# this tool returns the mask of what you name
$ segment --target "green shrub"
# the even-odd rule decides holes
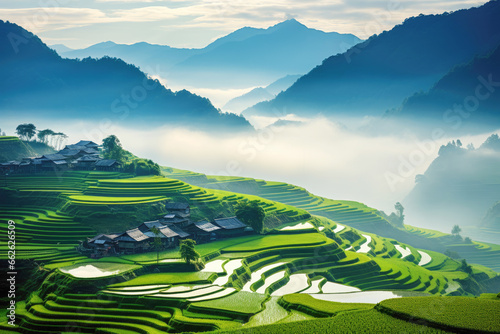
[[[156,175],[161,175],[161,170],[158,164],[157,164],[151,160],[139,159],[134,159],[127,163],[126,163],[123,170],[124,172],[133,174],[137,176]]]

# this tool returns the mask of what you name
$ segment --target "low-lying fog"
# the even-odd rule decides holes
[[[126,149],[141,157],[152,159],[162,165],[209,174],[243,176],[290,183],[304,187],[315,194],[334,199],[356,200],[391,213],[395,202],[402,201],[414,185],[415,176],[424,172],[436,156],[440,146],[455,138],[444,137],[436,141],[420,140],[409,137],[381,136],[373,137],[350,131],[328,120],[319,118],[305,122],[268,127],[251,134],[228,135],[220,132],[211,134],[167,125],[146,131],[112,125],[96,126],[90,123],[76,122],[22,120],[3,122],[2,127],[10,135],[18,124],[31,121],[40,129],[50,128],[55,131],[62,131],[69,135],[68,144],[84,138],[98,142],[111,133],[117,135]],[[463,143],[474,143],[477,147],[489,134],[461,138]]]

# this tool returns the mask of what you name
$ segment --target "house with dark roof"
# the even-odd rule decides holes
[[[177,213],[170,213],[160,218],[160,222],[161,222],[166,225],[177,225],[182,227],[188,225],[189,222],[189,218]]]
[[[89,155],[85,155],[81,157],[72,162],[72,163],[75,168],[75,169],[82,170],[92,170],[95,168],[95,164],[100,160],[100,158],[95,156]]]
[[[175,225],[167,225],[169,229],[170,229],[176,233],[178,234],[180,240],[185,239],[191,237],[191,234],[190,234],[179,227]]]
[[[76,159],[86,154],[83,150],[75,149],[62,149],[64,150],[60,150],[57,154],[59,154],[64,156],[67,158],[68,158]]]
[[[219,235],[222,237],[229,237],[242,235],[248,232],[247,228],[248,226],[242,222],[236,217],[230,217],[228,218],[224,218],[214,219],[213,225],[217,226],[221,228]]]
[[[20,170],[21,161],[17,161],[13,160],[15,161],[9,161],[4,163],[0,163],[0,170],[1,170],[3,174],[7,174],[19,172]]]
[[[88,240],[87,244],[91,248],[93,252],[92,257],[97,258],[110,255],[115,255],[118,251],[118,246],[116,238],[121,234],[114,233],[116,234],[100,234],[97,236]]]
[[[68,169],[68,163],[67,159],[69,159],[63,155],[59,154],[50,154],[46,155],[43,155],[40,160],[41,162],[41,170],[64,170]]]
[[[197,243],[203,243],[211,241],[217,240],[221,229],[220,227],[214,225],[206,220],[198,222],[192,223],[183,228],[187,232],[191,234]]]
[[[139,253],[144,252],[150,249],[150,242],[153,240],[138,229],[140,228],[136,228],[127,231],[120,234],[116,239],[118,243],[118,246],[120,253],[129,254]]]
[[[162,238],[163,243],[166,248],[173,248],[179,245],[179,239],[185,239],[191,235],[180,228],[172,225],[164,225],[159,221],[143,222],[138,228],[142,232],[147,236],[154,239],[155,235],[152,231],[154,227],[158,228],[160,233],[159,237]]]
[[[79,142],[74,145],[77,146],[85,146],[87,148],[92,148],[96,149],[100,146],[92,141],[88,141],[80,140]]]
[[[100,160],[95,163],[95,166],[96,170],[101,171],[116,171],[120,169],[122,165],[121,163],[116,160],[112,159],[103,159],[105,160]]]
[[[176,214],[181,217],[186,218],[190,216],[190,208],[189,204],[185,203],[177,202],[170,202],[165,204],[165,208],[168,212],[170,214]]]

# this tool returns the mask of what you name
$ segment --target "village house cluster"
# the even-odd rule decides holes
[[[164,249],[178,247],[180,240],[189,238],[194,240],[199,244],[217,240],[223,238],[240,236],[246,234],[253,233],[253,229],[245,224],[235,217],[214,219],[211,223],[207,220],[196,222],[190,221],[190,206],[186,203],[178,203],[172,202],[166,204],[166,209],[168,214],[157,220],[143,223],[136,228],[119,233],[101,234],[87,241],[87,246],[92,252],[91,256],[95,258],[117,254],[133,254],[151,251],[154,249],[153,242],[155,237],[159,237],[162,241],[162,245]],[[159,232],[158,236],[154,234],[153,228],[157,228]]]
[[[46,171],[80,170],[93,171],[91,170],[104,171],[118,171],[121,167],[121,163],[115,160],[102,159],[99,154],[99,145],[91,141],[83,141],[83,140],[73,145],[68,145],[58,152],[54,154],[49,154],[34,158],[27,158],[17,161],[11,161],[0,164],[0,171],[5,174],[16,173],[34,173]]]

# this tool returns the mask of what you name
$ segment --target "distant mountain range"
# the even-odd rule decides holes
[[[279,93],[289,88],[295,81],[301,77],[301,75],[288,75],[274,82],[266,87],[260,87],[256,88],[245,94],[241,96],[234,98],[226,103],[222,109],[229,112],[240,113],[244,110],[258,103],[263,101],[267,101],[272,99]]]
[[[222,114],[212,106],[209,100],[185,91],[174,92],[164,87],[157,81],[150,79],[136,67],[118,59],[111,58],[75,60],[62,58],[54,51],[48,47],[36,36],[14,24],[0,21],[0,106],[3,117],[26,115],[48,118],[99,120],[105,118],[117,123],[129,123],[138,126],[142,124],[146,126],[177,123],[195,127],[235,129],[251,129],[249,123],[242,117],[231,114]]]
[[[322,113],[326,115],[347,115],[351,116],[380,115],[386,111],[400,106],[405,99],[417,92],[428,90],[454,67],[469,62],[477,55],[485,55],[497,47],[500,43],[500,1],[491,1],[480,7],[437,15],[423,15],[407,19],[403,23],[364,42],[355,46],[342,54],[332,56],[301,78],[287,90],[268,102],[262,102],[244,112],[245,115],[252,114],[268,115],[274,110],[286,110],[291,113],[306,116]]]
[[[460,141],[454,142],[440,148],[439,155],[432,163],[423,175],[417,176],[415,187],[403,201],[406,215],[412,219],[411,224],[419,224],[419,226],[450,231],[453,225],[483,227],[500,231],[500,225],[497,217],[500,205],[495,205],[500,199],[500,140],[498,135],[492,135],[477,150],[471,147],[465,148]]]
[[[292,73],[306,73],[326,58],[342,52],[359,43],[360,39],[351,34],[328,33],[308,28],[292,18],[267,29],[245,27],[219,39],[202,49],[179,49],[161,45],[153,45],[146,43],[139,43],[131,45],[121,45],[110,42],[100,43],[82,50],[63,51],[60,45],[54,48],[62,51],[61,56],[71,58],[100,57],[106,56],[117,57],[134,64],[150,74],[160,75],[174,86],[222,88],[244,88],[266,84]]]
[[[477,56],[468,64],[457,66],[442,78],[427,92],[415,94],[406,100],[400,109],[391,116],[396,118],[418,120],[422,122],[435,121],[448,123],[449,127],[460,127],[467,121],[467,127],[478,126],[482,128],[489,124],[492,130],[496,130],[500,125],[500,45],[494,51],[482,56]]]

